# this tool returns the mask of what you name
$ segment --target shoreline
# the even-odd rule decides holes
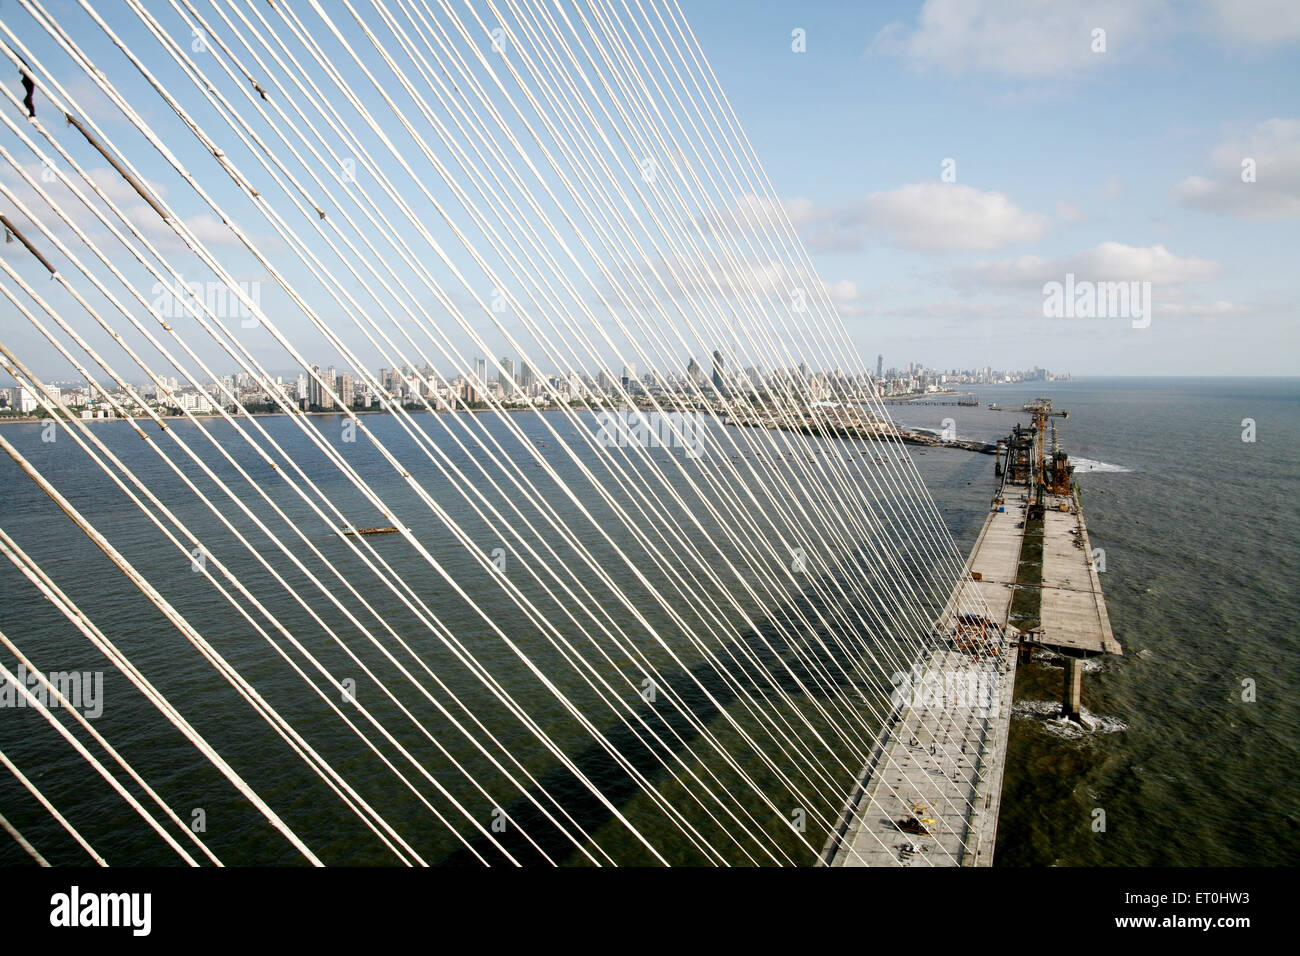
[[[70,418],[26,415],[22,416],[0,416],[0,425],[11,424],[41,424],[54,421],[76,421],[90,423],[113,422],[153,422],[153,417],[142,415],[131,417],[116,416],[109,418]],[[266,412],[231,413],[230,417],[238,420],[253,417],[341,416],[346,413],[340,411],[305,411],[290,413],[282,411]],[[408,414],[468,414],[497,413],[491,408],[430,410],[425,408],[407,409]],[[191,416],[166,414],[156,416],[163,421],[208,420],[224,420],[223,416],[212,413],[197,413]],[[505,408],[507,413],[522,413],[532,411],[560,411],[555,407],[536,408],[532,407]],[[352,413],[357,416],[374,414],[389,415],[394,413],[384,409],[353,409]]]

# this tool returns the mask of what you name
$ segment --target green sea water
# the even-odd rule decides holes
[[[826,541],[832,560],[809,556],[825,585],[851,560],[880,588],[843,607],[828,606],[825,586],[775,595],[743,560],[743,539],[718,554],[727,596],[682,571],[689,550],[722,538],[725,529],[687,491],[668,515],[704,514],[675,533],[649,530],[659,554],[627,567],[607,507],[593,495],[571,500],[553,489],[546,508],[512,513],[510,529],[472,512],[432,465],[402,451],[426,502],[361,442],[337,444],[447,572],[441,576],[397,536],[369,540],[411,587],[399,595],[368,573],[323,521],[222,424],[205,425],[246,472],[241,476],[215,445],[194,441],[202,457],[307,567],[298,569],[233,501],[210,512],[120,423],[100,423],[96,434],[149,477],[150,485],[286,626],[283,633],[240,613],[76,450],[42,442],[39,426],[7,426],[4,431],[302,734],[425,862],[450,865],[504,862],[496,843],[522,862],[708,863],[700,844],[722,846],[727,863],[810,862],[858,767],[847,746],[862,748],[884,700],[842,697],[859,648],[889,649],[865,635],[890,631],[889,574],[909,575],[913,594],[931,601],[952,582],[916,537],[882,463],[880,539],[903,549],[893,568],[870,543]],[[1060,435],[1077,462],[1093,546],[1105,549],[1103,585],[1123,658],[1103,660],[1084,676],[1091,730],[1078,733],[1050,718],[1062,672],[1046,658],[1020,671],[997,853],[998,865],[1282,864],[1296,859],[1300,602],[1295,594],[1300,388],[1294,380],[1117,379],[983,389],[980,398],[1012,408],[1042,392],[1071,413]],[[326,863],[385,864],[395,855],[7,459],[0,463],[0,523],[131,657]],[[202,818],[205,839],[226,863],[300,863],[304,860],[118,675],[107,669],[100,728],[187,822]],[[176,855],[28,709],[0,709],[0,744],[112,863],[173,863]],[[44,669],[105,671],[102,658],[8,564],[0,570],[0,627]],[[972,544],[992,491],[992,459],[956,450],[910,449],[962,557]],[[287,419],[260,420],[324,493],[361,527],[388,521],[307,446]],[[86,858],[10,776],[0,784],[4,813],[56,863]],[[986,408],[895,407],[899,423],[938,429],[951,417],[959,436],[991,440],[1020,418]],[[299,641],[332,677],[353,676],[356,696],[392,734],[368,749],[338,716],[365,723],[336,687],[313,670],[289,638]],[[572,761],[563,767],[458,658],[456,646],[471,652]],[[712,508],[745,507],[745,462],[714,461]],[[575,426],[518,415],[528,440],[571,479],[557,445]],[[542,617],[509,602],[468,550],[504,553],[505,569]],[[547,563],[580,569],[571,579],[590,591],[556,602],[537,581]],[[669,715],[641,696],[650,667],[699,722]],[[455,728],[477,719],[501,746],[483,755]],[[598,563],[589,569],[549,519],[573,529]],[[641,596],[633,609],[609,600],[602,576]],[[539,678],[551,679],[594,726],[585,729]],[[477,455],[439,436],[451,459],[470,472]],[[685,628],[715,636],[712,661],[685,638]],[[294,603],[279,582],[309,593],[311,573],[322,584],[306,607]],[[369,418],[385,442],[404,448],[396,422]],[[774,515],[750,514],[753,535],[778,533]],[[504,512],[519,493],[488,489],[483,499]],[[466,536],[456,541],[430,507],[451,513]],[[594,665],[585,672],[555,637],[569,639]],[[193,463],[176,458],[180,469],[221,500]],[[274,646],[319,681],[312,692]],[[257,543],[253,553],[236,544],[223,520]],[[523,471],[542,480],[538,466],[514,446]],[[3,846],[0,862],[25,862],[21,849]],[[1242,442],[1242,419],[1256,421],[1256,442]],[[907,662],[885,658],[874,665],[878,677]],[[580,827],[590,835],[578,848],[562,834]],[[342,419],[316,419],[334,441]],[[844,443],[826,443],[818,455],[852,453]],[[808,818],[805,832],[790,826],[797,811]],[[663,600],[637,582],[642,570]]]

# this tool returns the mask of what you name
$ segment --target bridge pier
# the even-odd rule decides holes
[[[1067,718],[1077,723],[1081,723],[1081,693],[1083,669],[1083,658],[1068,655],[1063,658],[1064,662],[1064,681],[1062,703],[1062,716]]]

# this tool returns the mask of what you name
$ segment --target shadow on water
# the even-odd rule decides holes
[[[654,789],[669,779],[675,753],[691,768],[696,762],[686,750],[709,753],[707,759],[723,780],[731,779],[699,727],[711,734],[747,693],[762,703],[764,696],[788,696],[820,733],[829,729],[812,704],[842,695],[864,703],[855,710],[872,737],[878,730],[879,700],[864,700],[861,687],[848,679],[851,673],[859,682],[867,675],[836,643],[828,630],[818,623],[809,633],[808,621],[829,610],[819,595],[804,592],[736,639],[731,656],[719,650],[729,681],[703,659],[662,686],[654,686],[654,700],[641,698],[628,722],[601,728],[605,740],[626,762],[616,761],[605,747],[594,741],[570,758],[579,773],[601,790],[609,805],[597,798],[568,767],[557,765],[538,777],[537,784],[500,809],[508,823],[502,832],[476,836],[441,860],[441,866],[478,866],[476,853],[492,862],[503,861],[502,848],[522,864],[585,863],[584,854],[538,805],[545,807],[553,817],[591,834],[618,822],[612,807],[622,809],[643,793],[642,777]],[[658,861],[645,847],[631,837],[614,856],[618,864],[653,865]],[[826,758],[805,738],[795,738],[807,748],[796,755],[807,764]],[[779,807],[794,799],[786,786],[765,795]],[[846,797],[854,778],[847,773],[838,783]],[[828,804],[817,809],[833,818],[841,808]],[[790,633],[807,635],[796,650],[789,638]],[[811,834],[808,841],[818,847],[825,834]],[[704,838],[716,846],[719,842],[700,826]],[[573,820],[569,824],[556,807],[557,802]],[[654,741],[646,727],[657,733],[663,744]],[[600,858],[588,840],[583,848]],[[737,756],[757,760],[751,751]],[[874,646],[871,635],[858,635]],[[879,683],[889,675],[875,675]]]

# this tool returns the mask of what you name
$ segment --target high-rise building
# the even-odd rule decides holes
[[[695,384],[699,383],[702,377],[702,368],[693,356],[689,362],[687,369],[687,375],[691,382]]]
[[[535,368],[527,360],[521,360],[520,384],[526,393],[537,383],[537,373]]]
[[[21,385],[17,385],[14,390],[14,397],[12,405],[15,410],[22,414],[30,414],[34,412],[38,403],[34,392]]]
[[[318,365],[312,365],[313,376],[309,378],[307,392],[308,406],[323,411],[334,410],[335,404],[332,395],[328,389],[324,387],[318,379],[323,379],[333,385],[336,378],[335,370],[332,366],[327,372],[323,372]]]
[[[485,390],[488,382],[487,365],[486,359],[482,358],[475,358],[474,371],[475,379],[474,384],[477,389],[481,390]]]
[[[876,370],[876,375],[877,379],[883,378],[883,354],[878,354]]]
[[[500,363],[502,370],[499,375],[499,383],[503,391],[508,398],[514,390],[514,365],[513,360],[502,356]]]
[[[349,408],[354,404],[354,385],[352,377],[349,373],[344,372],[337,375],[335,379],[335,389],[342,407]]]

